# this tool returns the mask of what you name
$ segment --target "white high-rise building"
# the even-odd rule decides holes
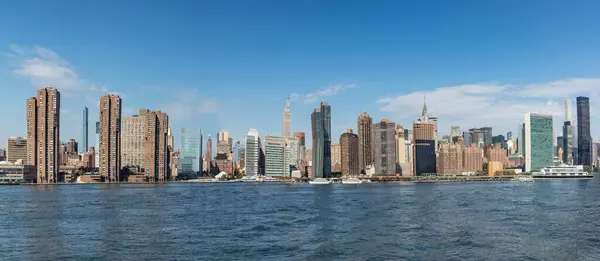
[[[291,119],[290,98],[288,94],[286,102],[286,106],[284,110],[284,113],[282,127],[282,137],[284,137],[284,139],[291,137]]]
[[[261,142],[258,131],[255,129],[250,129],[245,139],[245,162],[246,176],[257,176],[259,173],[259,162],[260,154]]]

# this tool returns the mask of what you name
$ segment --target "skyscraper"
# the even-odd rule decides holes
[[[86,106],[83,111],[83,122],[82,135],[82,139],[80,144],[81,146],[79,150],[79,152],[83,153],[88,151],[89,147],[88,140],[88,109]]]
[[[291,169],[291,168],[298,169],[300,163],[299,160],[299,143],[297,138],[295,137],[291,137],[287,138],[285,151],[286,155],[286,173],[290,175]]]
[[[357,122],[357,129],[359,140],[359,167],[361,172],[365,171],[367,166],[371,165],[373,162],[373,128],[372,130],[373,124],[372,119],[365,111],[359,115]]]
[[[551,166],[553,163],[553,129],[552,116],[550,115],[527,113],[525,116],[525,172],[538,171],[541,167]]]
[[[100,127],[100,144],[99,151],[100,157],[99,174],[104,177],[106,182],[120,182],[121,160],[121,115],[122,101],[120,97],[114,94],[110,94],[101,97],[100,102],[100,113],[99,117]]]
[[[37,97],[32,97],[27,100],[27,143],[27,155],[29,164],[37,167],[37,183],[56,183],[58,178],[59,167],[60,125],[60,92],[54,88],[43,88],[37,91]]]
[[[469,147],[472,142],[472,136],[470,131],[465,131],[467,132],[463,132],[464,145],[465,147]]]
[[[483,139],[484,145],[492,145],[493,143],[492,128],[490,127],[483,127],[479,130],[482,131],[483,135]]]
[[[168,170],[168,158],[169,156],[167,136],[168,128],[168,114],[158,111],[150,111],[147,115],[145,146],[145,162],[144,167],[146,176],[150,182],[164,182],[167,180]]]
[[[212,162],[212,139],[210,134],[209,133],[207,141],[206,148],[205,160],[207,164],[205,167],[208,170],[206,171],[210,171],[211,166]]]
[[[136,166],[142,169],[145,163],[145,143],[147,128],[147,117],[149,110],[147,109],[139,109],[138,115],[127,116],[122,118],[121,133],[121,161],[122,167],[127,166]]]
[[[67,148],[66,152],[70,154],[75,154],[75,155],[79,153],[78,150],[78,143],[77,141],[73,139],[69,139],[67,142]]]
[[[422,116],[419,121],[413,123],[413,143],[414,151],[413,155],[414,161],[414,174],[418,176],[435,174],[437,165],[436,162],[436,147],[435,124],[429,120],[426,104],[424,104]]]
[[[181,132],[181,139],[179,160],[179,164],[178,175],[186,177],[194,177],[201,173],[202,169],[202,137],[201,130],[197,129],[182,127]]]
[[[343,175],[360,175],[359,158],[359,140],[358,135],[354,134],[351,129],[348,129],[347,132],[341,134],[340,140],[341,150],[341,171]]]
[[[255,176],[259,175],[259,167],[260,153],[261,143],[258,131],[255,129],[249,129],[248,133],[245,139],[245,158],[246,176]]]
[[[590,116],[589,97],[577,97],[577,133],[578,155],[578,165],[591,166],[593,165],[592,156],[592,140],[590,128]]]
[[[311,115],[313,147],[312,150],[312,174],[313,178],[328,178],[331,174],[331,107],[323,100],[320,107],[315,109]]]
[[[96,142],[95,149],[99,148],[100,144],[100,140],[99,136],[100,132],[100,123],[97,121],[95,125],[96,133]],[[94,163],[96,168],[99,168],[99,152],[96,152],[95,155],[95,163]]]
[[[338,141],[333,141],[331,144],[331,171],[334,173],[338,173],[342,171],[341,160],[341,151],[340,142]]]
[[[398,165],[406,163],[406,156],[405,143],[406,145],[404,134],[404,130],[402,126],[398,124],[397,126],[396,124],[395,142],[396,150],[396,162]]]
[[[290,106],[290,98],[288,94],[286,101],[286,106],[284,110],[284,113],[282,125],[282,137],[286,138],[291,137],[291,124],[292,118]]]
[[[373,155],[374,166],[376,175],[387,176],[394,176],[396,173],[396,159],[395,136],[395,123],[383,118],[381,121],[373,125],[374,138]]]
[[[282,177],[287,176],[286,169],[289,169],[290,166],[286,167],[285,155],[285,151],[286,143],[284,137],[269,136],[265,136],[265,176],[271,176]]]

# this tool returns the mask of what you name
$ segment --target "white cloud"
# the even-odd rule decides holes
[[[76,69],[67,61],[51,50],[40,46],[27,47],[16,45],[10,45],[9,49],[13,52],[4,54],[4,56],[9,57],[16,60],[16,68],[12,71],[16,75],[28,79],[33,86],[37,88],[45,87],[49,86],[57,88],[63,91],[93,91],[103,93],[107,93],[110,91],[104,86],[92,83],[80,77]]]
[[[600,78],[588,78],[586,79],[568,79],[545,83],[514,85],[516,84],[472,84],[438,88],[430,91],[415,92],[397,96],[383,98],[377,101],[381,106],[381,111],[390,114],[392,118],[400,123],[409,123],[420,117],[424,97],[426,97],[429,115],[438,117],[440,134],[443,135],[450,131],[450,126],[459,125],[464,129],[475,127],[490,126],[494,127],[496,133],[502,133],[509,130],[515,131],[518,124],[523,122],[525,113],[532,112],[550,114],[555,116],[555,126],[561,125],[564,116],[562,99],[579,95],[593,97],[600,96]]]
[[[347,90],[352,89],[358,87],[354,84],[331,84],[327,86],[322,88],[321,88],[316,91],[308,93],[309,94],[302,95],[295,93],[290,94],[290,99],[293,101],[300,100],[305,103],[313,103],[319,100],[319,98],[326,97],[334,96],[343,92]]]
[[[173,121],[179,121],[189,119],[202,114],[213,114],[217,112],[218,108],[218,103],[216,99],[212,98],[203,97],[194,91],[192,90],[186,90],[182,91],[178,91],[172,103],[164,104],[159,105],[159,110],[166,112]]]

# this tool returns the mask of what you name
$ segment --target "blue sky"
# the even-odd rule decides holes
[[[39,87],[48,85],[58,87],[62,93],[62,139],[81,139],[81,111],[85,105],[90,108],[90,123],[98,118],[97,102],[101,95],[113,92],[122,95],[125,115],[131,115],[141,108],[167,111],[177,139],[182,126],[202,128],[205,135],[227,129],[235,139],[241,139],[250,128],[257,128],[261,135],[280,134],[286,94],[292,94],[292,126],[295,131],[305,131],[310,138],[310,114],[321,100],[327,100],[332,107],[333,134],[356,127],[356,117],[364,110],[378,120],[384,117],[406,126],[418,117],[426,94],[430,113],[440,118],[440,135],[450,132],[450,126],[457,125],[465,129],[476,126],[491,125],[496,133],[515,130],[526,112],[553,113],[557,125],[563,121],[562,99],[579,95],[590,96],[592,105],[592,135],[600,135],[595,100],[600,94],[600,20],[596,12],[600,7],[597,1],[383,1],[88,1],[8,1],[0,1],[0,95],[4,122],[0,127],[0,147],[5,147],[7,136],[25,136],[25,101]]]

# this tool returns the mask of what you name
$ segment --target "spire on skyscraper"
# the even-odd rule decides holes
[[[428,112],[426,104],[426,97],[424,93],[424,104],[422,112],[422,121],[428,121]]]
[[[286,106],[284,110],[284,114],[282,124],[282,136],[286,139],[291,136],[291,116],[290,101],[290,97],[291,96],[287,95],[286,104]]]

